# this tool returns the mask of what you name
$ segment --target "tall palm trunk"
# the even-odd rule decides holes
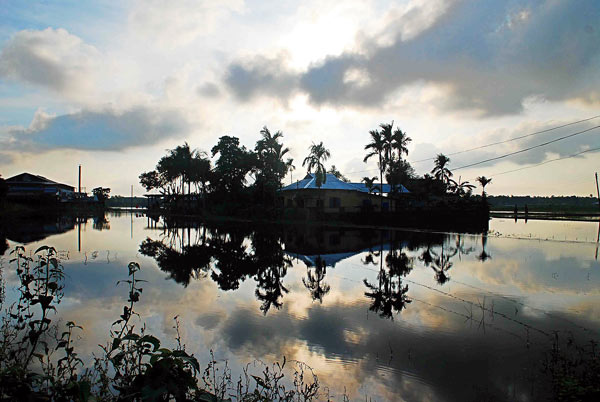
[[[380,151],[379,156],[380,184],[380,212],[383,212],[383,181],[382,179],[383,171],[382,158],[381,153]]]

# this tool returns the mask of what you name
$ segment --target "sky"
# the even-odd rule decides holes
[[[537,195],[594,195],[600,137],[600,61],[600,3],[594,0],[444,1],[440,0],[256,1],[251,0],[93,1],[50,1],[28,2],[0,0],[0,173],[4,179],[25,171],[73,185],[77,183],[78,164],[83,166],[82,184],[88,191],[97,186],[110,187],[113,194],[144,193],[137,176],[153,168],[165,151],[185,142],[208,153],[222,135],[237,136],[247,148],[253,148],[263,127],[282,132],[296,168],[285,182],[299,179],[307,172],[301,165],[311,143],[322,141],[332,154],[327,166],[333,165],[354,181],[379,173],[374,160],[363,163],[370,130],[392,121],[412,138],[408,158],[419,175],[431,171],[437,153],[449,154],[456,179],[473,182],[477,176],[493,177],[486,189],[490,194]],[[532,147],[529,151],[463,169],[463,166]],[[512,141],[507,140],[550,129],[554,129]],[[571,137],[538,147],[534,146],[567,136]]]

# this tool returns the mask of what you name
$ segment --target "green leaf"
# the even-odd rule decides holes
[[[36,254],[41,251],[48,250],[49,248],[50,247],[43,245],[45,246],[41,246],[35,251],[35,255]]]

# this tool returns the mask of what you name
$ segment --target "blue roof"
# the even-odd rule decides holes
[[[369,190],[365,183],[348,183],[341,180],[334,176],[333,174],[327,173],[325,183],[322,183],[320,189],[343,190],[358,191],[368,193]],[[280,191],[307,189],[317,189],[315,174],[309,173],[303,179],[282,188]],[[390,184],[383,184],[383,193],[389,193],[391,189]],[[410,193],[402,184],[398,190],[399,193]],[[378,193],[380,189],[380,185],[377,182],[374,186],[374,192]]]

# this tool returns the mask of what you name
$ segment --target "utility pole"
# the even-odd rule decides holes
[[[595,172],[595,177],[597,190],[598,206],[600,210],[600,190],[598,182],[598,174],[599,173]]]
[[[78,198],[81,198],[81,163],[79,166],[78,183]]]

